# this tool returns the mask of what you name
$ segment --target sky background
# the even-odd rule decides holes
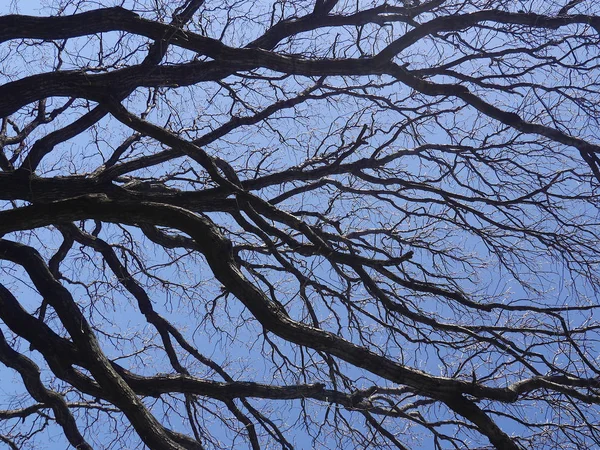
[[[156,285],[150,292],[156,310],[174,323],[208,356],[213,358],[241,379],[289,384],[291,375],[273,376],[275,362],[266,362],[259,352],[265,343],[258,339],[261,330],[237,301],[230,301],[216,308],[215,324],[199,324],[196,320],[206,312],[219,288],[203,261],[176,251],[182,262],[178,266],[160,267],[167,259],[167,255],[148,245],[138,231],[130,227],[126,230],[137,240],[152,272],[163,279],[195,286],[192,296],[176,286],[168,297],[158,280],[150,280],[137,273],[138,278]],[[356,137],[368,117],[353,114],[360,100],[336,100],[322,108],[315,102],[308,103],[300,116],[294,111],[284,112],[278,120],[280,134],[270,132],[265,126],[250,134],[246,128],[211,146],[210,152],[230,161],[253,165],[259,156],[259,149],[274,147],[273,167],[285,167],[300,163],[307,156],[305,148],[314,148],[321,139],[326,149],[342,136],[349,141]],[[478,254],[481,262],[477,268],[453,268],[466,290],[476,290],[480,285],[479,298],[494,298],[501,301],[533,298],[535,290],[526,291],[513,275],[499,265],[482,243],[469,234],[431,226],[433,238],[440,239],[445,247],[456,247],[465,253]],[[110,290],[108,284],[94,294],[105,301],[93,304],[82,287],[70,286],[71,292],[80,299],[83,308],[97,315],[98,323],[113,323],[115,332],[123,332],[131,340],[115,339],[108,334],[101,338],[108,355],[127,355],[144,344],[153,333],[130,297]],[[539,291],[538,298],[547,305],[596,300],[596,294],[581,278],[569,279],[561,262],[554,257],[526,247],[531,243],[514,238],[514,244],[537,255],[529,260],[508,260],[517,273]],[[97,128],[62,145],[42,167],[49,175],[63,173],[67,168],[81,170],[92,169],[118,145],[127,134],[114,119],[106,118]],[[216,122],[228,119],[230,105],[216,84],[203,90],[183,88],[171,91],[172,105],[162,104],[148,118],[158,124],[165,123],[173,111],[178,111],[180,123],[188,123],[196,116],[213,117]],[[337,204],[346,226],[362,229],[378,225],[381,220],[397,221],[406,227],[401,230],[408,234],[420,227],[426,229],[426,219],[402,222],[398,212],[375,214],[367,209],[370,200],[349,197]],[[430,349],[388,345],[387,351],[430,373],[447,375],[441,362],[463,355],[432,354]],[[171,371],[162,353],[149,349],[142,356],[132,355],[119,361],[143,374]],[[434,177],[439,168],[426,162],[420,155],[408,155],[396,166],[403,172],[419,177]],[[22,392],[21,384],[12,371],[0,367],[1,408],[14,407],[7,399],[18,397]],[[40,299],[29,287],[22,273],[14,272],[13,277],[2,281],[17,287],[20,301],[32,311],[39,305]],[[41,48],[28,48],[22,52],[22,67],[12,67],[13,72],[45,70],[40,55],[50,51],[51,45]],[[386,141],[401,119],[399,114],[376,113],[381,129],[389,128],[389,132],[372,137],[364,155]],[[43,230],[30,237],[29,243],[39,249],[46,245],[45,255],[50,256],[60,243],[59,233]],[[59,429],[50,425],[34,448],[60,449],[66,446]],[[465,127],[470,126],[482,133],[489,125],[477,119],[470,109],[445,114]],[[306,258],[315,276],[335,285],[340,282],[328,265],[318,258]],[[292,424],[298,420],[298,402],[282,402],[270,417]],[[74,255],[65,271],[66,276],[93,278],[95,273],[86,273],[88,266]],[[449,49],[418,49],[414,51],[412,65],[433,54],[439,57],[452,57]],[[451,139],[433,126],[422,126],[420,132],[431,131],[423,137],[429,142],[446,143]],[[126,103],[130,109],[139,112],[144,109],[147,93],[140,89]],[[345,414],[306,402],[317,424],[326,415]],[[104,225],[102,236],[110,242],[119,242],[125,234],[115,226]],[[348,368],[347,373],[358,380],[357,386],[366,387],[379,379]],[[407,247],[415,250],[415,262],[432,269],[436,261],[417,247]],[[431,298],[426,306],[439,315],[454,316],[447,305]],[[103,425],[92,428],[98,441],[110,445],[111,431]],[[311,440],[300,432],[291,432],[290,439],[295,439],[299,448],[312,448]],[[312,194],[302,199],[304,208],[319,206],[325,198]],[[22,13],[39,13],[37,2],[22,2],[17,6]],[[255,31],[247,28],[224,38],[233,40],[250,39]],[[409,94],[392,86],[381,91],[399,100]],[[79,59],[93,53],[99,42],[90,40],[79,54]],[[418,136],[404,137],[393,144],[398,147],[418,144]],[[282,294],[282,299],[290,302],[290,310],[299,315],[303,312],[294,298],[287,298]],[[597,320],[593,314],[571,316],[572,323]],[[591,220],[597,220],[597,212],[586,211],[584,202],[574,205]],[[565,183],[561,189],[588,192],[588,186]],[[521,432],[514,421],[501,422],[507,432]],[[224,225],[235,226],[230,219],[213,213],[212,218]],[[290,291],[290,280],[278,280],[280,292]],[[168,167],[146,171],[145,176],[161,176]],[[287,86],[298,89],[305,80],[290,80]],[[420,443],[410,442],[412,449],[428,448],[429,442]],[[44,369],[44,365],[36,352],[26,352]],[[269,94],[262,98],[254,98],[257,104],[270,100],[277,94]],[[466,220],[481,226],[481,219],[471,214]],[[363,422],[354,413],[351,425],[361,427]],[[173,429],[184,429],[170,413]],[[174,62],[186,54],[168,55],[167,61]],[[238,443],[235,437],[223,434],[224,442]],[[15,5],[0,1],[4,13]],[[320,436],[324,444],[334,445],[325,433]],[[72,46],[80,46],[88,38],[74,39]],[[158,402],[152,407],[157,414],[165,406]],[[453,108],[454,102],[436,105],[437,108]],[[252,93],[240,87],[240,95],[250,98]],[[492,218],[494,213],[492,208],[479,205]],[[101,136],[98,146],[90,145],[90,139]],[[344,132],[340,131],[349,121],[355,126]],[[104,44],[110,44],[114,36],[104,35]],[[444,416],[440,410],[432,409],[429,414]],[[289,349],[280,339],[273,338],[282,348]],[[578,130],[583,128],[575,118],[572,124]],[[192,139],[206,130],[188,133]],[[207,413],[204,418],[208,427],[213,424]],[[301,123],[303,132],[299,134],[294,122]],[[532,410],[523,409],[524,414],[541,414]],[[334,320],[324,320],[324,324],[334,327]],[[369,295],[365,292],[353,292],[357,297]],[[131,448],[136,448],[136,438],[132,436]],[[334,88],[341,80],[329,80]],[[99,257],[89,250],[89,259]],[[83,160],[78,156],[84,152],[89,156]],[[545,161],[545,167],[550,169],[552,161]],[[206,370],[197,367],[199,377]],[[298,379],[298,383],[319,381]],[[74,117],[66,116],[63,125]],[[73,166],[61,163],[73,160]],[[204,296],[198,299],[197,292],[203,292]],[[487,99],[501,102],[500,97]],[[263,192],[266,197],[277,193]]]

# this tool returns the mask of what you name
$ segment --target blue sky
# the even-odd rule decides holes
[[[397,192],[414,197],[410,202],[395,198],[397,208],[387,207],[385,202],[348,194],[335,205],[341,228],[361,230],[377,227],[394,227],[405,242],[392,248],[399,254],[410,249],[415,251],[411,273],[436,270],[451,275],[478,300],[521,303],[537,301],[546,305],[596,302],[596,292],[580,277],[569,278],[557,252],[547,252],[536,240],[494,230],[487,220],[506,220],[506,216],[487,203],[475,201],[472,212],[465,213],[464,224],[492,230],[487,244],[494,243],[495,231],[516,253],[506,255],[506,268],[474,232],[434,221],[439,212],[450,213],[445,204],[420,205],[419,201],[441,196],[417,187]],[[260,352],[269,346],[260,336],[260,327],[235,299],[212,301],[220,288],[201,257],[185,256],[183,251],[167,254],[152,247],[137,230],[105,226],[101,236],[112,243],[126,242],[128,232],[139,245],[144,263],[155,276],[181,285],[167,288],[156,278],[150,279],[137,272],[139,279],[154,285],[150,292],[156,310],[181,327],[186,337],[240,379],[284,384],[301,380],[290,370],[276,371],[282,359],[276,355],[268,362]],[[243,129],[210,145],[207,150],[239,166],[254,166],[268,148],[271,152],[268,169],[290,167],[324,155],[341,141],[352,142],[364,126],[376,122],[376,132],[351,160],[369,156],[422,111],[392,113],[381,111],[371,102],[358,98],[336,96],[325,107],[313,100],[296,109],[282,112],[276,121],[277,133],[265,125]],[[502,174],[474,157],[469,161],[485,175],[478,178],[472,167],[456,156],[455,150],[408,152],[391,166],[396,176],[413,182],[438,179],[445,166],[428,160],[433,154],[448,164],[457,164],[457,177],[485,193],[487,182],[507,183],[501,194],[514,197],[526,193],[527,174],[517,173],[518,164],[529,164],[526,156],[503,148],[501,144],[512,132],[499,130],[496,136],[486,141],[490,146],[484,155],[505,158]],[[130,340],[101,337],[108,355],[125,355],[152,343],[153,330],[146,324],[130,296],[113,291],[110,276],[104,285],[95,286],[93,302],[81,286],[70,286],[85,311],[96,315],[97,325],[112,323],[107,331],[124,333]],[[178,114],[173,126],[181,123],[180,133],[190,139],[198,138],[212,127],[229,119],[231,103],[228,92],[215,83],[201,89],[183,88],[169,90],[170,103],[160,102],[157,110],[152,111],[148,118],[158,124],[167,123],[171,115]],[[43,167],[48,175],[95,169],[130,132],[108,117],[95,129],[60,146]],[[426,142],[481,147],[483,134],[495,126],[475,116],[471,108],[455,111],[456,101],[434,104],[429,107],[448,110],[441,118],[446,126],[454,121],[457,130],[473,128],[473,134],[452,142],[453,137],[441,131],[434,120],[415,122],[421,136],[406,132],[380,152],[386,154]],[[386,343],[389,354],[436,375],[451,375],[462,356],[442,347],[437,354],[429,347],[404,342]],[[144,374],[171,371],[162,353],[150,347],[141,355],[132,355],[120,361]],[[279,296],[294,316],[307,314],[295,290],[295,280],[272,271],[266,275],[277,287]],[[406,301],[448,321],[470,321],[449,303],[408,293]],[[239,94],[259,108],[279,99],[277,89],[268,90],[257,80],[252,87],[265,89],[259,94],[236,83],[235,76],[228,80]],[[305,272],[338,287],[342,279],[323,258],[304,258]],[[331,308],[312,292],[322,326],[336,329],[336,313],[345,326],[348,322],[344,305],[335,302]],[[564,200],[564,220],[588,220],[591,226],[597,225],[598,215],[590,203]],[[452,58],[450,48],[418,48],[409,57],[412,69],[436,59]],[[566,151],[559,156],[536,159],[537,170],[551,174],[557,162],[566,165],[580,164],[577,153]],[[288,205],[305,209],[321,208],[334,187],[287,201]],[[479,377],[488,375],[489,363],[511,359],[489,349],[470,362]],[[66,276],[89,281],[95,276],[84,259],[73,254]],[[19,299],[33,311],[41,301],[28,287],[22,274],[16,273],[12,281],[19,286]],[[556,189],[555,196],[594,195],[587,186],[565,177],[565,181]],[[271,417],[290,424],[297,421],[299,402],[285,403],[275,407]],[[518,216],[539,231],[556,229],[557,224],[532,207],[529,216]],[[397,83],[378,91],[399,104],[418,95]],[[29,242],[37,248],[49,244],[46,257],[60,244],[59,233],[46,231]],[[376,312],[379,307],[366,290],[357,288],[350,293],[355,302],[363,301],[367,311]],[[355,387],[366,387],[380,379],[349,367],[347,375],[356,379]],[[312,419],[319,423],[324,416],[343,413],[308,401]],[[148,92],[139,89],[126,104],[132,111],[143,112]],[[65,448],[59,430],[51,427],[43,436],[48,448]],[[561,343],[538,350],[545,356],[556,352],[556,364],[565,364],[568,354]],[[523,148],[540,155],[545,143],[533,136],[520,136]],[[113,432],[102,426],[92,427],[91,435],[108,446]],[[445,267],[443,258],[421,247],[424,238],[437,251],[459,256]],[[301,430],[290,432],[300,448],[312,448],[311,440]],[[90,40],[81,54],[73,57],[73,65],[91,55],[100,43]],[[212,219],[234,232],[238,226],[227,215],[211,214]],[[574,325],[598,320],[594,313],[573,314],[569,318]],[[21,392],[19,380],[1,386],[5,399]],[[299,91],[309,83],[306,79],[290,79],[280,85]],[[173,168],[169,166],[138,172],[143,176],[159,177]],[[447,179],[436,184],[460,195],[473,191],[450,185]],[[522,106],[490,95],[487,99],[517,110]],[[249,38],[256,30],[248,29],[242,37],[229,29],[227,40]],[[335,78],[326,80],[330,90],[344,86],[345,80]],[[24,50],[21,61],[35,60],[38,49]],[[576,131],[587,130],[576,114],[570,124]],[[216,322],[200,321],[214,305]],[[269,199],[281,193],[273,187],[259,193]],[[161,151],[148,141],[136,152]],[[198,376],[209,376],[208,371],[188,361]],[[0,369],[0,380],[15,380],[12,372]],[[541,324],[541,318],[518,316],[524,323]],[[227,446],[235,436],[214,432]],[[505,420],[505,431],[522,431],[513,422]],[[321,367],[314,367],[315,379],[306,382],[320,381],[324,374]],[[319,438],[330,445],[336,446],[325,429]],[[239,115],[251,114],[237,103],[233,111]],[[181,258],[178,265],[161,267],[167,260]],[[462,263],[459,257],[476,256],[473,264]],[[214,430],[217,426],[206,413],[205,424]],[[182,425],[170,411],[173,427],[178,430]],[[498,313],[499,325],[514,320]],[[363,423],[356,412],[351,417],[358,428]],[[41,64],[30,64],[28,71],[44,70]],[[99,257],[91,250],[85,254],[93,263]],[[290,346],[273,337],[281,347],[293,352]],[[169,62],[186,55],[182,53],[169,55]],[[544,417],[532,407],[524,413]],[[28,355],[44,366],[38,355],[31,351]],[[365,186],[349,177],[340,181]],[[376,343],[385,342],[385,334],[375,336]],[[355,113],[362,105],[369,108],[365,114]],[[527,337],[522,343],[536,345],[535,339]],[[107,35],[104,44],[113,42],[116,35]],[[473,371],[462,368],[461,377],[469,376]],[[444,413],[434,409],[429,413],[442,418]],[[257,255],[254,262],[273,262]],[[101,137],[97,146],[89,143],[97,136]],[[345,335],[356,340],[356,335],[344,330]],[[535,120],[550,120],[541,113]],[[157,402],[153,410],[160,411],[163,405]],[[419,334],[412,329],[409,334],[415,339]],[[445,338],[443,334],[432,332],[431,336]],[[193,124],[198,116],[206,122]],[[83,37],[72,44],[83,45]],[[505,378],[511,380],[510,365]],[[78,112],[62,122],[67,124]],[[181,187],[192,184],[182,180]]]

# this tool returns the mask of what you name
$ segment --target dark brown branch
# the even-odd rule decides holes
[[[36,401],[44,403],[51,407],[55,415],[57,421],[61,426],[70,444],[77,449],[92,450],[92,447],[88,444],[79,431],[76,423],[63,397],[59,394],[44,387],[40,377],[40,371],[36,364],[28,358],[12,349],[7,343],[3,333],[0,330],[0,361],[8,367],[12,368],[19,373],[28,392]]]
[[[0,213],[0,234],[20,229],[30,229],[57,223],[91,218],[104,221],[130,224],[147,223],[179,229],[188,234],[194,239],[209,263],[217,279],[245,305],[266,329],[294,343],[318,350],[325,351],[357,366],[362,367],[382,377],[401,384],[407,384],[423,394],[442,398],[453,392],[463,392],[475,396],[510,402],[515,400],[516,396],[509,389],[491,388],[451,379],[430,376],[422,372],[399,364],[328,332],[316,329],[292,320],[242,275],[231,254],[231,244],[214,226],[208,219],[194,215],[183,209],[148,203],[125,203],[111,201],[101,196],[89,196],[43,205],[26,207]]]

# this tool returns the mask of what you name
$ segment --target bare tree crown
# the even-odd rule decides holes
[[[128,1],[121,3],[54,0],[38,11],[4,7],[0,23],[0,353],[2,387],[0,394],[0,441],[9,448],[74,448],[227,449],[231,448],[576,449],[600,446],[600,385],[598,299],[600,252],[600,6],[593,0],[263,1]]]

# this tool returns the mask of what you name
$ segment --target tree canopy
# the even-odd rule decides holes
[[[600,250],[600,6],[593,0],[211,1],[196,0],[103,2],[54,0],[34,11],[5,6],[0,21],[0,351],[0,441],[10,448],[74,448],[227,449],[231,448],[576,449],[600,446],[600,381],[598,301]]]

